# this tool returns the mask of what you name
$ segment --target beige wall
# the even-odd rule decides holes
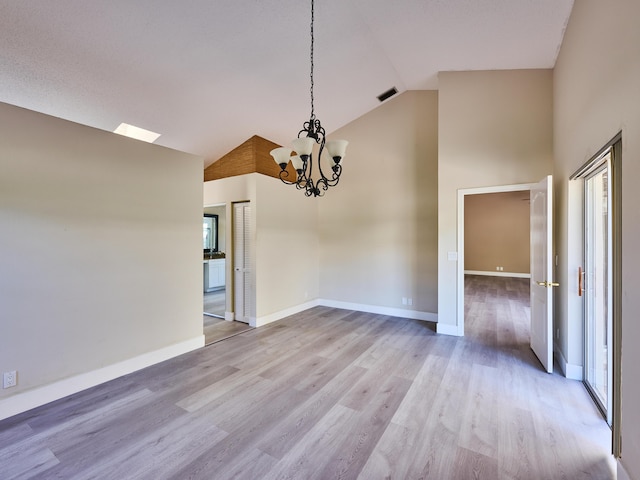
[[[328,138],[343,138],[350,141],[339,186],[328,191],[325,196],[317,201],[319,210],[320,274],[320,297],[328,300],[412,310],[433,314],[437,313],[437,130],[438,94],[433,91],[410,91],[396,97],[371,112],[331,134]],[[413,298],[413,306],[402,305],[402,297]]]
[[[550,70],[521,70],[515,71],[465,72],[447,72],[439,74],[438,234],[438,331],[453,333],[457,332],[457,262],[448,260],[448,252],[457,252],[457,189],[530,183],[539,181],[552,170],[552,74]]]
[[[0,391],[0,412],[4,399],[187,341],[202,341],[202,287],[201,232],[203,159],[0,103],[0,301],[1,308],[0,371],[18,370],[18,387]]]
[[[251,224],[253,249],[251,253],[251,259],[255,297],[251,315],[259,325],[278,318],[289,309],[298,307],[318,298],[318,277],[317,199],[307,198],[294,187],[285,185],[278,179],[254,173],[204,183],[204,205],[226,203],[227,224],[232,226],[233,202],[250,201],[252,208]],[[226,236],[227,242],[227,277],[229,283],[233,277],[232,228],[228,228]],[[227,287],[227,312],[233,311],[233,289]]]
[[[640,326],[636,312],[640,311],[640,298],[636,293],[636,285],[640,286],[640,255],[636,247],[640,233],[640,190],[635,183],[640,177],[640,32],[638,26],[640,3],[634,0],[616,0],[608,2],[585,0],[575,3],[554,73],[554,135],[556,211],[557,234],[556,241],[559,258],[558,277],[561,285],[557,294],[557,308],[556,315],[561,331],[559,347],[569,363],[582,365],[581,302],[574,293],[577,289],[577,268],[580,264],[581,240],[580,196],[578,186],[568,181],[568,176],[622,130],[622,248],[623,252],[622,279],[622,453],[621,462],[631,479],[640,479],[640,408],[640,386],[636,367],[640,361]]]
[[[253,174],[206,182],[204,188],[204,205],[227,203],[227,220],[231,225],[230,206],[233,201],[250,200],[254,206],[256,314],[257,320],[275,318],[278,314],[318,300],[340,301],[376,307],[390,307],[435,314],[437,310],[437,92],[407,92],[332,134],[329,138],[346,138],[351,142],[344,163],[345,172],[338,187],[330,189],[323,198],[306,198],[303,193],[272,178],[257,174]],[[412,297],[413,305],[402,305],[402,297]],[[227,252],[230,259],[231,233],[227,232]],[[228,292],[227,305],[232,305],[232,298]]]
[[[530,214],[529,191],[517,191],[483,194],[465,195],[464,216],[464,269],[482,272],[495,273],[498,266],[503,268],[502,273],[515,273],[528,274],[530,270]]]
[[[279,179],[258,174],[256,183],[257,191],[256,217],[257,231],[257,314],[259,323],[270,315],[305,303],[318,298],[319,289],[317,215],[319,200],[305,197],[303,193],[292,186],[283,184]]]

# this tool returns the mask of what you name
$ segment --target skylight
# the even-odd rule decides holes
[[[160,134],[125,123],[121,123],[114,131],[115,133],[139,140],[144,141],[149,143],[153,143],[160,135]]]

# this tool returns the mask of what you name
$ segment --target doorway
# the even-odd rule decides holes
[[[468,265],[465,255],[466,250],[465,233],[465,225],[470,226],[466,221],[465,204],[467,199],[477,195],[494,194],[502,194],[513,195],[524,209],[529,212],[528,197],[533,184],[516,184],[508,185],[467,189],[458,190],[457,240],[457,313],[458,335],[464,335],[465,327],[465,273],[472,275],[484,274],[499,277],[511,277],[527,279],[531,276],[526,272],[517,272],[513,270],[523,270],[518,266],[511,267],[493,258],[487,261],[492,263],[478,263],[474,260]],[[470,252],[474,255],[473,249],[477,246],[472,244]],[[529,217],[527,213],[526,222],[528,222]],[[487,228],[495,228],[494,225]],[[498,267],[502,267],[501,271]]]
[[[226,205],[220,205],[208,206],[204,208],[203,225],[203,310],[205,317],[205,327],[209,316],[225,320],[226,304],[227,275],[226,261]]]
[[[227,205],[223,204],[204,206],[203,221],[203,330],[206,346],[253,329],[245,323],[234,321],[234,314],[228,306],[231,287],[231,281],[228,274],[231,270],[231,255],[226,255],[234,249],[231,243],[231,229],[227,220]]]
[[[622,255],[621,232],[622,139],[619,133],[572,176],[570,180],[582,182],[583,206],[583,263],[578,269],[578,295],[582,297],[583,313],[584,383],[612,430],[612,453],[618,458],[621,452],[620,433],[620,373],[619,368],[621,361],[621,285]]]

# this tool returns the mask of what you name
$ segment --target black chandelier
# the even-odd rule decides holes
[[[296,155],[291,156],[292,149],[284,147],[277,148],[269,152],[280,167],[279,177],[283,183],[290,185],[296,185],[296,189],[303,190],[307,197],[315,197],[322,196],[328,188],[338,184],[342,169],[340,162],[344,157],[348,142],[344,140],[335,140],[325,141],[325,130],[321,125],[320,120],[316,118],[314,108],[314,0],[311,0],[311,9],[310,86],[311,110],[310,120],[303,124],[303,129],[298,133],[298,137],[291,142]],[[331,168],[332,172],[328,177],[323,173],[321,160],[325,145],[332,160]],[[318,143],[319,147],[317,162],[320,178],[314,181],[313,177],[313,145]],[[288,179],[289,175],[287,168],[289,162],[291,162],[296,172],[296,180]]]

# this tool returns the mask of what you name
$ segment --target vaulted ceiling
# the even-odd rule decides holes
[[[0,101],[110,131],[123,121],[161,134],[157,144],[203,156],[207,165],[255,134],[285,145],[295,136],[310,113],[309,84],[310,1],[296,0],[54,0],[0,0]],[[315,0],[315,112],[329,133],[380,105],[376,97],[393,86],[400,91],[438,88],[438,71],[553,68],[574,0]]]

